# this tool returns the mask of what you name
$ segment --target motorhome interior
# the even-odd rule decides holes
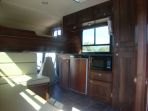
[[[148,6],[147,0],[28,0],[0,0],[0,111],[148,111],[148,94],[147,90],[148,62]]]

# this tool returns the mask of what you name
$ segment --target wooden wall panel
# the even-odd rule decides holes
[[[146,78],[146,66],[147,68],[146,63],[146,40],[147,42],[146,35],[146,24],[147,26],[146,19],[146,4],[147,6],[146,1],[148,0],[136,0],[137,6],[136,5],[137,9],[137,13],[136,18],[137,18],[136,23],[137,23],[136,25],[137,29],[136,34],[138,35],[136,35],[138,39],[138,47],[137,64],[137,81],[136,86],[137,84],[136,89],[136,95],[135,99],[136,97],[135,106],[135,111],[143,111],[147,110],[145,108],[145,103],[146,95],[145,97],[146,86],[145,82]]]

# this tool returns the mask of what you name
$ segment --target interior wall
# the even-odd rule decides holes
[[[37,57],[36,53],[32,52],[24,52],[20,53],[14,52],[16,53],[12,52],[0,52],[0,71],[1,76],[14,76],[18,75],[31,74],[36,74],[37,72]]]

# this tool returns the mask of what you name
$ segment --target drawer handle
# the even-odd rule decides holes
[[[98,76],[102,76],[102,74],[98,74]]]

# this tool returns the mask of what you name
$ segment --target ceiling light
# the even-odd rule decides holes
[[[86,1],[88,0],[72,0],[78,3],[81,3]]]

